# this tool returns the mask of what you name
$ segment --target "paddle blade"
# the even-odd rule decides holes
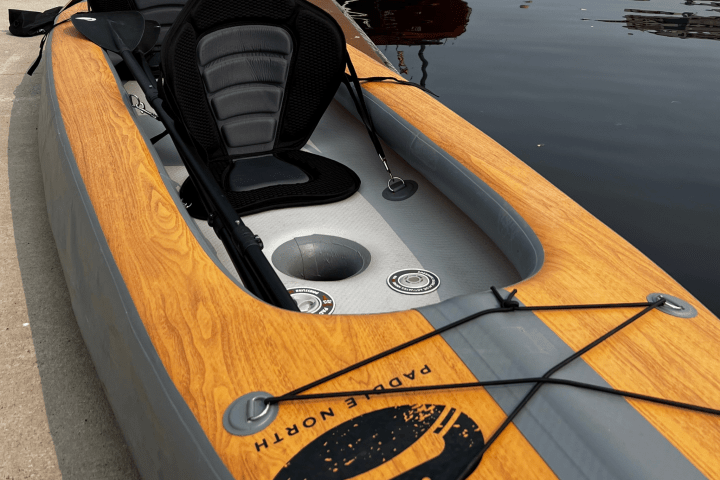
[[[138,45],[135,50],[136,51],[142,54],[149,52],[156,44],[159,37],[161,28],[158,22],[149,20],[145,20],[145,27],[143,35],[141,41]]]
[[[133,11],[125,11],[127,12],[79,13],[72,16],[71,21],[75,28],[89,40],[104,49],[118,54],[124,45],[133,52],[142,42],[145,29],[145,20],[139,12]]]

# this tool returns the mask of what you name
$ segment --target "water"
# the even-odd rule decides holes
[[[678,0],[469,0],[349,0],[346,6],[370,35],[393,64],[411,81],[420,82],[439,95],[442,102],[500,143],[642,251],[719,316],[720,312],[720,155],[720,2],[682,2]]]

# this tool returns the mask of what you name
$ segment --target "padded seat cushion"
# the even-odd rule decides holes
[[[301,183],[283,183],[240,192],[230,191],[227,187],[224,192],[231,204],[240,215],[253,214],[273,209],[330,203],[348,198],[359,189],[360,179],[351,169],[333,160],[301,150],[274,153],[275,157],[301,170],[310,179]],[[203,220],[207,219],[207,213],[204,208],[192,181],[188,178],[184,183],[180,191],[181,198],[191,216]],[[211,163],[210,168],[217,181],[222,185],[226,183],[226,174],[232,166],[223,161]]]

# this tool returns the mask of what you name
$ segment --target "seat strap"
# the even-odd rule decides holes
[[[27,75],[32,76],[34,72],[41,62],[44,46],[50,31],[59,25],[69,21],[69,18],[55,24],[54,21],[62,12],[80,2],[82,0],[71,0],[66,5],[58,7],[42,12],[26,12],[10,10],[11,16],[13,12],[18,12],[22,14],[30,14],[33,18],[33,24],[16,26],[23,30],[27,30],[28,36],[44,34],[41,40],[38,56],[26,73]],[[11,20],[11,25],[17,23]],[[16,34],[12,32],[13,28],[11,27],[11,33]]]
[[[345,49],[345,59],[349,74],[343,74],[342,80],[345,85],[366,128],[378,155],[390,177],[387,184],[387,189],[382,193],[386,199],[399,200],[411,197],[417,187],[417,183],[411,180],[406,183],[402,178],[393,175],[391,171],[368,109],[364,97],[360,82],[379,82],[390,82],[404,86],[412,86],[436,97],[438,96],[431,91],[418,83],[401,80],[394,77],[366,77],[360,78],[357,74],[348,52]],[[397,196],[398,192],[407,186],[411,187]]]
[[[366,104],[358,76],[349,55],[346,49],[345,54],[347,66],[350,74],[343,74],[342,80],[345,85],[366,128],[378,156],[382,162],[389,176],[388,184],[387,185],[391,193],[397,189],[405,186],[405,181],[401,178],[393,175],[388,163],[382,146],[376,131]]]
[[[37,67],[39,66],[42,59],[43,51],[45,43],[51,30],[60,25],[70,20],[68,19],[62,21],[47,28],[47,30],[39,30],[44,34],[41,40],[39,49],[39,53],[36,59],[26,73],[27,75],[32,76]]]
[[[359,82],[364,83],[373,83],[371,82],[381,83],[386,82],[393,83],[405,86],[411,86],[419,89],[437,98],[440,97],[439,96],[427,88],[417,83],[408,81],[401,80],[394,77],[358,77]]]

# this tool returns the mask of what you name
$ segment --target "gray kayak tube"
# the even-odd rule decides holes
[[[380,137],[410,165],[427,178],[433,178],[432,183],[482,230],[495,243],[510,261],[524,280],[534,276],[541,268],[544,261],[544,249],[536,234],[521,215],[504,199],[488,185],[431,140],[427,136],[374,96],[371,92],[364,90],[363,94],[374,125]],[[345,87],[341,86],[335,97],[346,109],[358,118],[358,113]]]
[[[74,158],[64,126],[54,86],[52,62],[47,60],[42,86],[38,133],[39,148],[49,219],[78,324],[110,403],[143,479],[205,479],[228,480],[233,478],[214,450],[202,429],[174,385],[153,346],[110,251]],[[52,58],[52,32],[44,58]]]
[[[560,480],[589,479],[701,479],[705,477],[681,452],[622,397],[555,385],[547,385],[542,387],[513,422]],[[538,377],[573,353],[572,349],[531,311],[496,313],[441,334],[477,379],[484,380]],[[436,330],[473,313],[497,307],[497,301],[492,293],[484,292],[455,298],[419,309]],[[578,358],[556,373],[555,377],[607,387],[612,387],[582,359]],[[533,385],[516,385],[507,387],[490,387],[487,391],[508,415]]]

